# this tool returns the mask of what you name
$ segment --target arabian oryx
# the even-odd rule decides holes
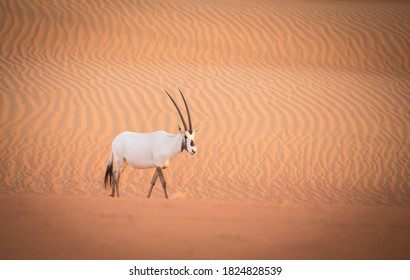
[[[177,104],[168,92],[165,91],[175,106],[183,124],[184,130],[179,127],[179,134],[170,134],[164,131],[157,131],[149,133],[135,133],[126,131],[116,136],[112,143],[112,151],[107,164],[104,181],[105,189],[109,181],[112,190],[110,196],[114,198],[116,189],[117,198],[119,196],[119,183],[120,175],[124,168],[126,163],[137,169],[155,168],[148,194],[148,199],[159,176],[165,194],[165,198],[168,198],[166,187],[166,182],[162,170],[168,167],[170,160],[185,150],[192,155],[196,153],[197,149],[194,143],[195,132],[198,130],[192,130],[192,124],[189,109],[183,94],[180,89],[179,91],[185,104],[188,120],[188,126]]]

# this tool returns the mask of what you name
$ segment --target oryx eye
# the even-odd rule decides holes
[[[194,142],[195,141],[191,140],[191,146],[195,146]]]

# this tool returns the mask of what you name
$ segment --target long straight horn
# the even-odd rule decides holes
[[[183,123],[184,129],[186,132],[187,130],[187,126],[182,114],[176,103],[169,93],[165,90],[166,93],[169,97],[175,106]]]
[[[178,89],[183,99],[186,109],[188,117],[189,127],[189,132],[192,133],[192,125],[189,109],[187,103],[181,90],[179,89]]]

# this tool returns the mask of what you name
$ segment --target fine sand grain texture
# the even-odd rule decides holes
[[[282,205],[300,205],[289,212],[289,219],[299,216],[298,209],[308,209],[317,217],[327,216],[322,225],[319,218],[312,225],[347,237],[352,250],[356,245],[355,230],[370,235],[372,231],[360,231],[368,215],[373,222],[378,214],[390,213],[399,214],[397,226],[390,227],[390,215],[382,222],[384,231],[374,231],[376,242],[393,239],[392,227],[409,235],[408,210],[410,206],[410,5],[407,1],[325,1],[235,0],[209,1],[184,0],[166,1],[124,1],[0,0],[0,192],[2,201],[8,201],[9,210],[0,204],[1,212],[19,216],[11,229],[6,225],[14,216],[3,218],[0,246],[14,246],[27,236],[14,232],[35,227],[35,222],[24,224],[31,217],[40,225],[51,226],[51,232],[60,231],[59,223],[78,229],[93,215],[85,213],[85,220],[72,218],[81,215],[77,207],[85,210],[118,207],[114,225],[122,232],[120,221],[130,216],[142,223],[155,224],[148,216],[134,217],[134,206],[142,211],[140,204],[157,213],[156,220],[166,223],[159,213],[169,212],[174,219],[200,202],[202,212],[183,215],[183,226],[193,227],[198,219],[204,230],[214,231],[215,204],[239,218],[242,213],[247,222],[258,216],[254,226],[264,232],[263,239],[279,235],[274,223],[264,226],[258,211],[273,219],[278,218],[291,243],[293,238]],[[190,106],[194,127],[199,128],[195,141],[198,149],[197,155],[191,156],[184,152],[165,170],[171,202],[158,202],[164,197],[160,187],[154,188],[152,203],[144,200],[153,171],[126,169],[121,178],[120,191],[123,198],[115,202],[107,200],[102,181],[113,138],[124,130],[143,132],[162,130],[175,134],[180,120],[164,89],[176,95],[178,87],[183,90]],[[405,258],[398,245],[404,240],[396,237],[397,255],[387,249],[382,255],[365,246],[369,253],[315,254],[320,248],[303,247],[306,253],[293,255],[266,253],[243,245],[250,258],[305,258],[314,257]],[[137,258],[152,257],[191,258],[234,257],[237,255],[213,255],[202,248],[189,247],[190,253],[180,250],[175,254],[103,254],[66,254],[70,258]],[[42,250],[35,254],[11,249],[8,255],[2,251],[2,258],[65,258]],[[339,227],[327,226],[331,216],[344,211],[361,216],[351,222],[344,218]],[[165,242],[167,238],[157,223],[152,232]],[[271,252],[277,244],[267,242],[257,245]],[[181,242],[177,226],[172,231],[177,247]],[[73,214],[58,206],[66,201],[74,210]],[[41,228],[36,236],[52,238]],[[244,228],[237,224],[232,231],[237,234]],[[248,242],[240,239],[227,241],[236,244]],[[76,235],[70,235],[71,245],[76,244]],[[17,202],[20,198],[27,203],[27,208]],[[106,222],[101,216],[97,228]],[[30,212],[43,203],[38,212]],[[297,243],[294,250],[303,251]],[[247,256],[238,252],[238,259]],[[243,209],[250,205],[249,214]],[[258,232],[251,239],[256,242]]]
[[[137,199],[111,199],[90,197],[32,196],[0,195],[0,222],[8,228],[0,228],[0,259],[216,259],[410,259],[409,225],[410,209],[406,208],[355,206],[304,205],[300,204],[289,205],[244,201]]]

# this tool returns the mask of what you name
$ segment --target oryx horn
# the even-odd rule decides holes
[[[189,132],[192,133],[192,125],[189,109],[187,103],[181,90],[179,89],[178,89],[183,99],[186,109],[188,117],[189,128]]]
[[[187,130],[187,126],[183,116],[181,112],[176,103],[169,93],[165,90],[166,93],[169,97],[175,106],[183,123],[183,125],[186,132]],[[188,115],[189,117],[189,114]]]

